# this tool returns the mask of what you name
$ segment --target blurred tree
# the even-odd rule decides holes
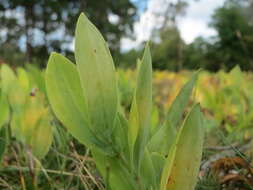
[[[193,69],[204,68],[206,65],[206,54],[209,49],[209,45],[204,38],[200,37],[198,37],[191,43],[186,46],[185,47],[183,51],[183,67],[189,69]]]
[[[152,39],[155,40],[158,38],[159,38],[160,34],[164,32],[164,30],[167,30],[167,28],[173,28],[177,27],[177,22],[179,17],[184,15],[186,11],[187,5],[188,7],[188,2],[184,0],[179,0],[175,1],[169,0],[160,0],[161,2],[159,3],[165,5],[160,9],[155,10],[153,13],[156,21],[157,19],[157,23],[156,25],[153,29],[152,34]]]
[[[109,0],[63,0],[59,1],[55,0],[0,0],[0,30],[3,31],[0,36],[2,36],[1,44],[9,44],[16,45],[16,48],[25,50],[27,61],[31,62],[33,58],[35,58],[45,65],[45,61],[48,57],[49,52],[53,51],[68,52],[73,38],[76,20],[80,13],[80,12],[84,12],[99,29],[108,41],[111,48],[117,52],[119,49],[119,41],[122,36],[130,33],[136,14],[136,9],[133,3],[129,0],[113,1]]]
[[[153,67],[156,69],[168,69],[176,71],[182,69],[182,50],[185,44],[184,43],[177,28],[178,27],[170,27],[165,30],[164,29],[160,35],[160,43],[154,43],[153,46]]]
[[[227,69],[232,69],[235,65],[239,64],[243,70],[253,70],[253,27],[250,23],[249,17],[247,17],[247,9],[241,1],[227,0],[224,6],[216,10],[212,18],[211,26],[217,30],[218,36],[214,47],[216,52],[220,54],[220,63],[226,66]]]
[[[130,51],[121,53],[122,54],[114,59],[114,60],[116,64],[116,66],[119,66],[123,68],[136,68],[137,58],[141,58],[143,52],[142,51],[138,49],[139,50],[135,49],[131,49]]]
[[[160,24],[159,24],[153,29],[152,36],[152,40],[154,44],[153,62],[154,62],[153,67],[159,69],[168,69],[177,71],[182,69],[182,63],[183,49],[185,45],[180,35],[180,33],[177,27],[177,21],[179,17],[185,14],[186,9],[188,5],[188,2],[184,0],[171,1],[166,0],[162,0],[164,5],[162,10],[154,13],[157,18],[157,20],[161,20]]]

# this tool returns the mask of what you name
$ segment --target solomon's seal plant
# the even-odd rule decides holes
[[[181,90],[167,114],[166,120],[161,126],[157,126],[154,130],[150,130],[152,105],[152,66],[150,52],[147,44],[142,59],[138,61],[138,73],[137,82],[128,119],[127,120],[119,102],[115,69],[112,57],[105,41],[95,26],[82,13],[78,19],[75,36],[75,55],[76,65],[60,54],[52,53],[49,59],[46,74],[46,87],[50,103],[55,114],[73,136],[90,149],[98,169],[103,177],[106,189],[119,190],[193,190],[196,182],[202,153],[203,135],[203,117],[198,104],[194,105],[182,123],[183,114],[189,100],[197,77],[196,73],[191,79]]]
[[[39,91],[35,93],[36,86],[33,82],[29,77],[27,72],[21,68],[17,68],[16,75],[11,68],[6,65],[2,65],[0,73],[1,80],[0,109],[1,107],[0,120],[0,129],[2,130],[10,126],[10,130],[5,129],[11,133],[6,136],[10,136],[14,137],[24,145],[28,150],[32,152],[35,157],[41,159],[47,154],[51,145],[53,138],[53,134],[52,127],[50,123],[51,116],[45,102],[45,98],[44,94]]]

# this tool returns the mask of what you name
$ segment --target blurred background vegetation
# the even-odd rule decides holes
[[[126,35],[127,31],[132,30],[132,26],[136,15],[136,6],[128,0],[113,1],[109,0],[101,0],[97,1],[91,0],[63,0],[59,1],[55,0],[0,0],[0,29],[1,33],[0,38],[0,42],[1,46],[0,51],[0,56],[2,60],[13,65],[22,64],[25,62],[34,62],[43,66],[45,66],[50,52],[55,51],[61,52],[67,54],[72,54],[70,49],[74,34],[75,24],[80,12],[84,12],[106,37],[112,49],[116,53],[119,49],[119,41],[122,36]],[[118,18],[117,23],[110,22],[110,16],[114,16]]]
[[[209,21],[209,26],[216,34],[209,37],[200,36],[191,42],[186,41],[180,30],[180,19],[185,18],[192,2],[198,3],[213,2],[213,0],[159,0],[163,7],[153,14],[159,22],[152,29],[150,37],[154,71],[153,78],[153,98],[154,102],[151,123],[153,129],[160,126],[160,121],[164,120],[166,112],[180,89],[194,72],[188,70],[204,69],[201,74],[189,107],[196,101],[200,102],[206,119],[206,135],[204,151],[199,183],[196,190],[209,189],[219,190],[241,188],[241,184],[252,185],[247,190],[252,190],[253,184],[253,141],[252,137],[253,129],[253,76],[251,72],[253,68],[253,0],[219,0],[223,3],[215,9]],[[4,152],[3,139],[5,127],[11,127],[12,117],[5,113],[3,106],[12,108],[10,114],[14,114],[12,102],[23,98],[21,91],[25,90],[25,105],[30,105],[32,100],[38,98],[39,106],[50,110],[46,96],[44,76],[44,71],[50,52],[56,51],[65,55],[74,61],[73,53],[75,25],[80,12],[84,12],[97,27],[108,41],[117,69],[118,84],[121,103],[127,116],[130,109],[136,81],[136,73],[133,69],[136,65],[136,59],[141,56],[145,41],[132,48],[130,42],[138,42],[135,29],[135,25],[148,8],[149,2],[157,0],[0,0],[0,106],[2,110],[0,114],[0,120],[4,118],[4,114],[8,115],[3,128],[0,132],[0,160]],[[53,131],[53,138],[49,153],[41,162],[45,170],[38,173],[37,185],[43,189],[80,189],[84,188],[103,189],[103,183],[96,169],[88,149],[81,145],[69,134],[50,111],[50,125]],[[25,143],[21,144],[15,136],[7,145],[0,169],[0,188],[12,189],[20,189],[20,185],[32,186],[34,176],[29,167],[30,162],[25,151]],[[219,183],[209,178],[210,159],[216,162],[215,167],[210,167],[218,170]],[[12,81],[10,76],[4,73],[2,68],[7,64],[14,69],[9,70],[16,79]],[[230,166],[233,160],[223,160],[224,155],[241,162],[235,168]],[[4,97],[4,85],[13,90]],[[132,40],[123,42],[130,48],[126,49],[121,45],[125,38]],[[147,26],[144,30],[149,30],[149,24],[155,20],[146,20]],[[189,28],[189,33],[200,28]],[[32,116],[28,115],[26,122],[30,122]],[[235,178],[230,178],[231,170]]]
[[[136,48],[128,50],[122,50],[121,43],[122,38],[130,38],[135,39],[133,28],[134,24],[140,17],[140,7],[143,9],[147,8],[148,0],[122,0],[118,1],[112,0],[63,0],[59,1],[55,0],[0,0],[0,60],[14,66],[21,66],[27,62],[39,65],[41,67],[45,67],[50,52],[55,51],[63,53],[73,59],[73,41],[75,22],[80,12],[85,12],[106,38],[112,51],[117,66],[126,68],[133,67],[136,62],[136,57],[139,56],[142,49],[142,45]],[[217,71],[220,69],[231,70],[235,65],[239,65],[242,70],[253,70],[253,0],[226,0],[222,7],[218,7],[214,12],[208,25],[217,31],[217,35],[209,38],[199,37],[190,43],[186,43],[181,36],[178,26],[178,21],[180,17],[184,17],[190,1],[182,0],[175,1],[164,1],[165,11],[160,12],[156,17],[163,17],[163,23],[153,29],[150,41],[152,42],[153,64],[154,69],[178,71],[184,69],[194,69],[203,68],[212,71]]]

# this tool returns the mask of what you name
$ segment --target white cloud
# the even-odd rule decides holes
[[[191,18],[186,18],[179,23],[180,32],[182,37],[186,43],[190,43],[193,42],[196,37],[200,36],[207,37],[211,36],[216,35],[216,31],[214,29],[210,28],[208,28],[205,21],[198,19],[200,20],[195,20]]]
[[[187,43],[191,43],[195,38],[199,36],[208,37],[214,35],[216,35],[216,31],[213,29],[208,27],[209,22],[210,24],[212,14],[216,8],[222,6],[224,2],[224,0],[201,0],[199,1],[192,1],[189,6],[187,10],[185,17],[181,18],[178,23],[178,24],[182,37],[186,42]]]
[[[216,8],[220,6],[224,3],[224,0],[200,0],[198,1],[191,1],[187,10],[186,14],[183,18],[179,19],[178,24],[182,38],[188,43],[192,42],[196,37],[200,36],[207,37],[216,34],[214,30],[208,27],[208,23],[210,22],[211,16]],[[150,38],[152,29],[160,25],[164,18],[158,17],[158,18],[153,14],[163,10],[167,6],[163,6],[166,0],[149,0],[146,11],[141,15],[139,20],[134,25],[134,34],[136,38],[134,41],[128,38],[123,38],[121,41],[121,46],[123,51],[126,51],[132,48],[135,48],[144,41],[149,40]]]
[[[152,32],[152,29],[156,27],[159,21],[154,15],[154,13],[159,12],[159,11],[162,7],[162,1],[165,1],[163,0],[149,0],[147,7],[147,9],[140,17],[139,22],[138,20],[135,24],[134,22],[134,30],[135,40],[134,40],[127,38],[123,38],[121,41],[121,47],[123,51],[126,51],[130,49],[135,48],[143,42],[149,40]]]
[[[153,12],[157,7],[161,7],[156,3],[160,1],[160,0],[154,1],[156,0],[150,0],[146,11],[141,15],[139,21],[138,20],[135,24],[134,22],[134,35],[136,39],[134,40],[127,38],[125,38],[121,39],[121,47],[124,52],[124,50],[128,50],[134,48],[135,48],[144,41],[148,40],[150,38],[152,30],[155,26],[156,24],[156,20],[153,14]]]

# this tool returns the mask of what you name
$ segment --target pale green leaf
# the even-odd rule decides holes
[[[89,127],[90,123],[88,119],[87,108],[83,94],[80,82],[79,75],[75,66],[66,58],[59,54],[54,53],[50,56],[49,60],[46,73],[46,87],[50,103],[54,112],[58,118],[67,128],[72,135],[87,146],[91,148],[94,144],[99,147],[104,147],[100,150],[107,152],[112,150],[108,151],[100,141],[96,139],[96,135],[91,131]]]
[[[4,64],[3,64],[1,68],[1,90],[4,95],[7,95],[9,91],[12,87],[13,82],[16,82],[17,79],[13,71],[8,65]]]
[[[136,99],[134,95],[129,116],[129,121],[128,136],[129,150],[131,163],[133,164],[134,154],[134,150],[135,144],[139,131],[140,126],[139,121],[139,116],[137,108]]]
[[[174,158],[168,156],[166,165],[170,165],[170,169],[168,170],[165,169],[163,172],[163,177],[161,183],[161,190],[165,190],[165,189],[169,190],[173,189],[174,190],[193,190],[196,184],[202,155],[204,133],[203,118],[202,114],[200,110],[200,106],[198,104],[193,107],[191,111],[185,120],[178,134],[176,141],[169,154],[175,154]],[[166,188],[164,187],[166,183]]]
[[[165,124],[167,125],[163,124],[151,138],[148,144],[148,148],[150,152],[157,152],[162,155],[165,156],[167,155],[175,139],[177,131],[176,132],[175,128],[170,125],[170,123]]]
[[[160,190],[166,190],[166,186],[170,175],[172,170],[172,169],[175,159],[177,147],[176,144],[177,143],[175,140],[174,142],[170,148],[168,149],[170,149],[167,157],[165,161],[164,162],[164,166],[162,172],[160,183]]]
[[[106,141],[110,144],[110,138],[112,133],[116,115],[117,111],[118,101],[117,92],[116,75],[113,61],[107,45],[99,31],[96,28],[87,18],[84,14],[81,14],[78,20],[76,29],[75,38],[75,55],[78,71],[80,76],[81,84],[83,88],[84,95],[87,101],[87,107],[91,124],[90,126],[93,132],[97,134]]]
[[[135,156],[134,162],[140,167],[140,162],[143,156],[145,147],[148,140],[150,129],[150,124],[152,105],[152,65],[150,51],[147,43],[144,53],[143,58],[138,67],[137,85],[133,99],[130,116],[129,121],[129,133],[130,154]]]
[[[10,110],[8,102],[7,97],[3,95],[1,95],[0,98],[0,129],[6,124],[8,123],[10,115]]]
[[[167,155],[170,148],[176,137],[177,131],[177,127],[179,123],[182,118],[184,111],[188,103],[192,93],[192,90],[194,86],[197,79],[198,72],[192,76],[192,77],[182,88],[179,93],[176,97],[169,110],[166,118],[166,122],[157,131],[152,137],[148,145],[149,149],[149,151],[154,152],[158,152],[163,155]]]
[[[29,92],[30,89],[28,88],[30,88],[29,79],[27,72],[22,68],[18,68],[17,71],[17,77],[19,85],[22,87],[25,92]]]
[[[158,182],[156,178],[156,172],[152,158],[150,153],[146,147],[143,158],[141,162],[141,178],[140,180],[143,185],[144,183],[144,189],[152,189],[150,188],[156,189],[159,184],[156,182]]]
[[[198,75],[199,72],[195,72],[197,73],[194,73],[190,80],[183,86],[179,93],[176,97],[171,106],[167,114],[167,118],[166,116],[167,122],[169,122],[170,123],[172,127],[177,127],[182,118],[184,111],[186,107],[189,102],[192,92],[193,89],[197,79]]]
[[[44,74],[44,70],[41,71],[41,70],[34,65],[30,64],[26,64],[26,68],[28,72],[29,77],[31,85],[32,88],[36,87],[41,91],[45,93],[46,93],[45,80]]]
[[[17,112],[21,112],[25,105],[26,101],[27,98],[29,94],[27,90],[22,87],[19,83],[17,79],[16,81],[11,84],[11,88],[8,91],[8,101],[12,110],[13,111]]]
[[[32,148],[32,153],[38,158],[43,158],[48,152],[52,142],[53,136],[52,130],[52,126],[50,126],[50,122],[49,118],[45,117],[41,118],[34,131],[33,132],[32,138],[30,144],[31,150]]]
[[[16,113],[15,111],[12,115],[11,121],[10,124],[11,128],[12,136],[16,137],[17,139],[23,143],[25,143],[25,139],[23,135],[22,137],[21,121],[22,123],[22,113],[18,112]]]

